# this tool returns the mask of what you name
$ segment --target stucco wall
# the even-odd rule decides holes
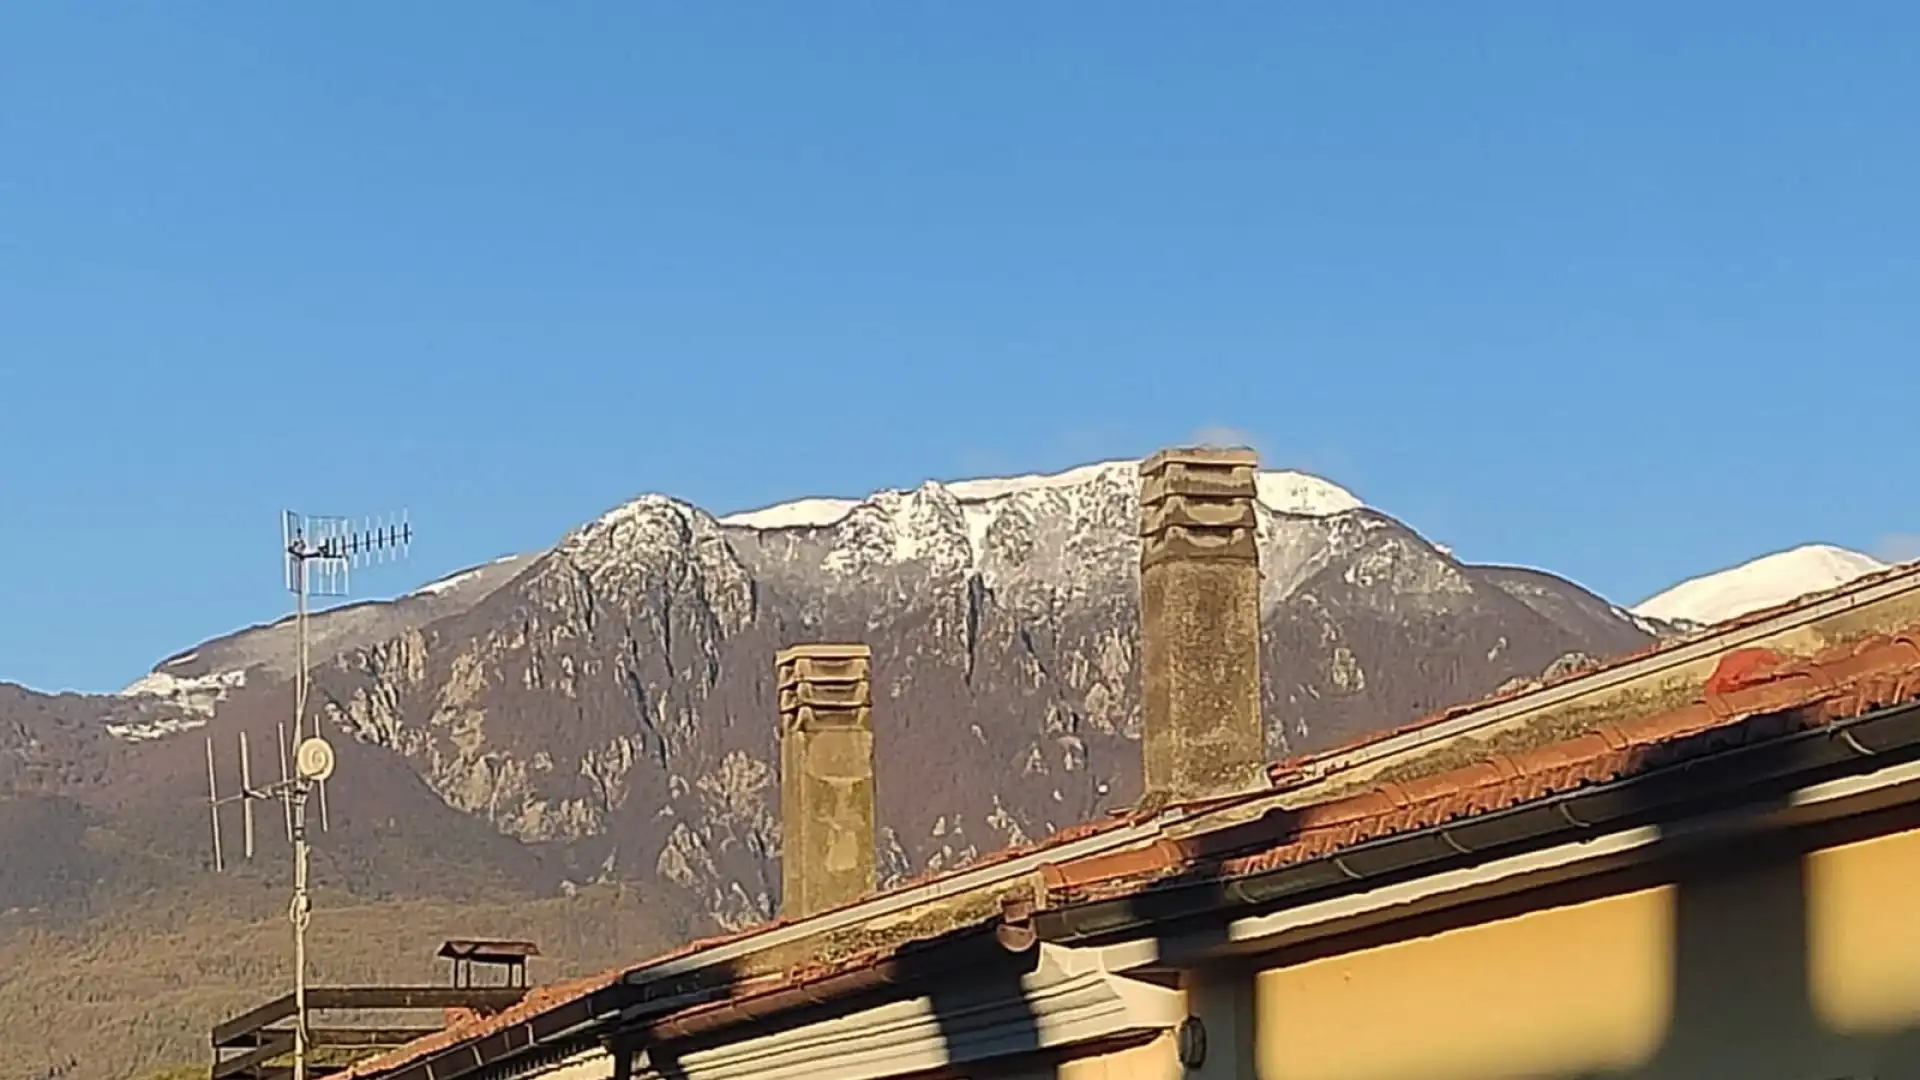
[[[1130,1049],[1057,1062],[1005,1061],[966,1073],[982,1080],[1173,1080],[1185,1076],[1239,1080],[1573,1080],[1920,1080],[1920,811],[1909,809],[1837,824],[1848,833],[1808,852],[1731,842],[1669,871],[1652,870],[1501,901],[1496,909],[1453,913],[1442,923],[1368,930],[1368,943],[1321,943],[1314,955],[1258,970],[1221,967],[1191,973],[1186,1007],[1208,1023],[1208,1060],[1197,1073],[1182,1073],[1169,1035]],[[610,1072],[604,1055],[588,1055],[547,1080],[593,1080]]]
[[[1466,1080],[1611,1076],[1697,1080],[1837,1080],[1920,1076],[1920,833],[1910,831],[1712,873],[1259,972],[1246,980],[1256,1031],[1251,1063],[1266,1080]]]

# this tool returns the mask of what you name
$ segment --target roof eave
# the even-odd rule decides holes
[[[1307,861],[1243,875],[1196,876],[1152,883],[1122,895],[1084,900],[1066,898],[1033,916],[1041,940],[1060,945],[1097,944],[1164,931],[1168,927],[1367,889],[1577,839],[1591,839],[1618,830],[1747,807],[1815,780],[1881,768],[1920,757],[1920,702],[1910,702],[1825,726],[1805,729],[1604,783],[1549,796],[1502,810],[1390,836]]]

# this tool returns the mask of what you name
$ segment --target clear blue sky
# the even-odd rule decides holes
[[[1319,470],[1470,558],[1540,564],[1628,602],[1691,574],[1813,539],[1873,550],[1920,531],[1920,122],[1920,5],[1904,4],[926,3],[111,5],[21,1],[0,10],[0,677],[44,688],[116,689],[173,649],[285,610],[276,561],[280,507],[353,513],[408,505],[421,534],[411,565],[362,579],[378,595],[502,553],[535,548],[631,494],[657,489],[727,511],[788,498],[1141,454],[1212,424],[1249,431],[1272,463]]]

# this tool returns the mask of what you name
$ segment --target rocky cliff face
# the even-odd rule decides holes
[[[779,844],[773,654],[785,644],[853,640],[872,646],[883,877],[951,866],[1130,804],[1138,796],[1137,468],[1121,461],[1043,477],[936,484],[854,500],[815,499],[722,518],[664,496],[642,496],[575,530],[550,549],[458,575],[394,603],[356,606],[317,617],[316,700],[342,751],[319,874],[367,895],[463,895],[481,885],[541,896],[599,883],[668,883],[658,902],[678,918],[737,926],[773,913]],[[1548,573],[1466,565],[1332,484],[1296,473],[1265,473],[1260,477],[1267,738],[1274,757],[1326,746],[1545,671],[1643,646],[1657,628]],[[233,735],[250,733],[257,777],[274,775],[273,748],[288,697],[288,628],[278,624],[234,634],[173,657],[119,697],[0,695],[0,820],[0,844],[36,858],[69,900],[113,885],[135,851],[144,882],[205,862],[205,734],[217,740],[223,789],[238,781]],[[37,904],[47,890],[20,880],[0,899]],[[262,810],[262,846],[275,843],[274,814]]]
[[[806,641],[861,641],[872,647],[883,877],[949,866],[1131,803],[1140,789],[1135,464],[1125,461],[1052,476],[939,484],[857,500],[812,499],[725,518],[656,495],[638,498],[571,532],[552,548],[454,575],[395,602],[363,604],[315,616],[316,702],[340,755],[314,865],[322,926],[337,932],[316,955],[322,981],[410,973],[440,938],[465,933],[535,934],[566,960],[540,977],[600,968],[609,954],[760,919],[775,909],[780,849],[772,665],[777,648]],[[202,1055],[204,1026],[277,990],[277,956],[288,862],[278,806],[257,806],[258,858],[241,861],[238,808],[224,811],[228,873],[209,874],[206,739],[215,741],[222,792],[238,785],[237,735],[249,735],[254,779],[277,779],[273,748],[291,703],[292,634],[282,622],[243,630],[174,655],[120,696],[43,695],[0,684],[0,949],[23,950],[22,971],[70,960],[45,981],[0,981],[0,1070],[55,1061],[44,1033],[62,1031],[87,1080]],[[1542,571],[1467,565],[1333,485],[1297,473],[1261,476],[1265,708],[1273,756],[1326,746],[1489,691],[1643,646],[1664,628]],[[137,938],[147,979],[131,978],[125,943]]]
[[[772,658],[778,647],[802,641],[862,641],[873,647],[883,876],[954,865],[1130,803],[1138,794],[1136,469],[1125,461],[1048,477],[928,485],[858,501],[816,500],[725,518],[658,495],[639,498],[576,530],[461,611],[340,653],[317,677],[327,722],[363,744],[402,759],[444,805],[522,843],[566,848],[575,879],[664,879],[725,926],[757,921],[774,911],[779,843]],[[1563,658],[1614,654],[1646,644],[1649,630],[1602,600],[1548,574],[1464,565],[1334,486],[1295,473],[1262,476],[1261,534],[1268,739],[1274,756],[1322,747],[1539,673]]]

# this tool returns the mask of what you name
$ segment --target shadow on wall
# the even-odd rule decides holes
[[[1035,1079],[1058,1075],[1055,1066],[1040,1061],[1041,1035],[1038,1018],[1022,991],[1022,978],[1035,970],[1040,953],[1036,946],[1017,951],[1000,946],[993,932],[970,928],[915,945],[884,966],[886,982],[867,991],[709,1033],[685,1035],[644,1031],[632,1033],[615,1044],[613,1080],[628,1080],[649,1070],[665,1080],[691,1080],[687,1063],[706,1050],[847,1015],[858,1010],[924,997],[949,1057],[991,1057],[1022,1062],[1012,1075]],[[1004,1075],[996,1072],[943,1068],[906,1074],[918,1080]]]
[[[1248,962],[1212,962],[1185,975],[1190,1013],[1205,1025],[1206,1055],[1188,1077],[1279,1080],[1484,1080],[1488,1075],[1569,1080],[1920,1080],[1920,1033],[1910,1020],[1920,977],[1920,807],[1911,805],[1784,833],[1751,832],[1739,840],[1663,843],[1646,865],[1442,912],[1385,921]],[[1586,980],[1579,958],[1611,947],[1535,933],[1508,935],[1531,915],[1631,901],[1663,917],[1636,922],[1652,953],[1602,966],[1635,973],[1626,986]],[[1602,995],[1631,992],[1648,983],[1644,1048],[1636,1052]],[[1225,920],[1197,920],[1180,928],[1181,952],[1226,945]],[[1542,1047],[1533,1018],[1541,1011],[1588,1043],[1581,1052]],[[1338,988],[1339,1011],[1300,1018],[1309,986]],[[1275,975],[1323,961],[1332,965],[1321,981],[1278,991]],[[1137,914],[1167,915],[1166,901],[1141,898]],[[1609,1058],[1635,1065],[1600,1069],[1578,1062]],[[1423,960],[1387,948],[1398,944],[1426,951]],[[1302,1040],[1323,1043],[1313,1054],[1296,1052]],[[1226,903],[1224,891],[1202,886],[1209,899]],[[1433,943],[1452,937],[1460,947],[1435,951]],[[1619,1041],[1595,1056],[1595,1038]]]
[[[1857,947],[1822,948],[1824,971],[1815,972],[1816,934],[1872,939],[1879,929],[1874,909],[1904,908],[1920,919],[1920,895],[1909,902],[1855,904],[1840,896],[1827,910],[1814,911],[1812,874],[1835,855],[1810,853],[1805,845],[1755,837],[1690,860],[1673,884],[1672,999],[1665,1039],[1648,1063],[1629,1072],[1587,1073],[1579,1079],[1626,1076],[1642,1080],[1682,1080],[1719,1076],[1758,1080],[1920,1080],[1920,1032],[1911,1027],[1887,1031],[1837,1030],[1816,1002],[1816,990],[1844,989],[1849,963],[1862,958]],[[1909,809],[1850,822],[1824,843],[1863,841],[1888,831],[1920,828],[1920,811]],[[1884,881],[1884,888],[1910,894],[1920,875]],[[1911,838],[1895,837],[1885,843],[1908,844]]]

